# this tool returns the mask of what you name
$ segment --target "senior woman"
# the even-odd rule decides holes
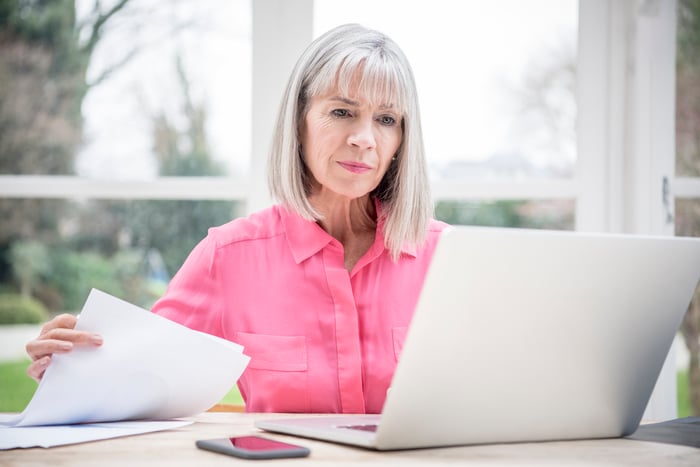
[[[358,25],[341,25],[313,41],[296,63],[281,104],[269,162],[269,185],[278,205],[209,230],[208,236],[195,247],[152,311],[189,327],[240,343],[252,359],[238,383],[248,411],[377,413],[381,411],[437,240],[445,225],[431,219],[432,207],[428,184],[416,88],[411,69],[401,49],[385,35]],[[75,317],[64,314],[45,324],[39,337],[26,345],[33,362],[27,373],[38,380],[50,362],[51,353],[70,351],[75,345],[101,346],[100,336],[74,331]]]

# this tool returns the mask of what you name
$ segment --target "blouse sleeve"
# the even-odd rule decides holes
[[[213,237],[209,235],[194,248],[169,284],[165,293],[153,306],[152,311],[157,314],[193,329],[221,337],[221,313],[224,308],[221,278],[217,258],[217,246]]]

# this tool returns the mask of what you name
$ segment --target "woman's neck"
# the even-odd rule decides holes
[[[345,267],[350,272],[356,263],[372,244],[376,235],[377,219],[376,207],[372,198],[368,195],[361,198],[349,199],[344,197],[320,196],[310,196],[311,205],[324,217],[318,223],[322,228],[343,245],[345,254]]]
[[[368,231],[375,232],[376,228],[376,208],[373,200],[368,195],[361,198],[349,199],[344,197],[318,196],[310,196],[311,205],[324,217],[318,223],[332,236],[343,243],[344,239],[362,234]]]

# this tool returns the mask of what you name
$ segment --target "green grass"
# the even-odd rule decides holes
[[[18,361],[0,363],[0,412],[21,412],[31,399],[37,387],[37,383],[26,374],[26,369],[29,364],[29,359],[23,359]]]
[[[232,404],[243,404],[243,400],[241,395],[236,385],[224,397],[219,403]]]
[[[0,363],[0,412],[22,412],[31,399],[37,387],[37,383],[26,374],[26,369],[30,362],[28,358],[17,361]],[[236,386],[234,386],[221,401],[221,403],[234,404],[242,404],[243,400]]]

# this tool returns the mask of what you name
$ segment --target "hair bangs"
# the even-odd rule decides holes
[[[360,96],[374,105],[381,107],[385,106],[396,110],[402,115],[406,115],[407,105],[407,84],[401,72],[400,64],[395,60],[390,60],[384,50],[376,49],[367,53],[363,50],[357,50],[343,57],[328,61],[316,75],[313,81],[307,88],[306,98],[327,94],[335,91],[345,97],[352,98]]]

